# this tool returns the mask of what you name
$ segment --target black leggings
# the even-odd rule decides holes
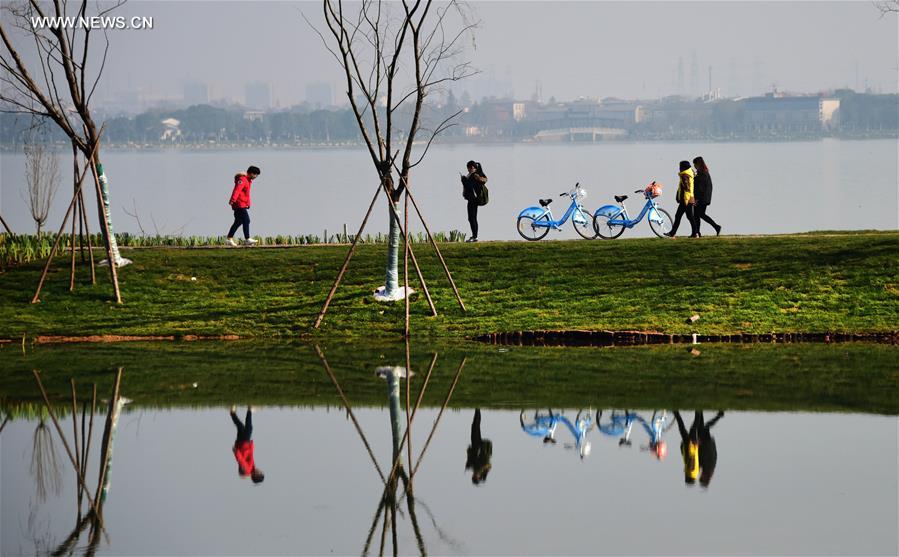
[[[467,205],[468,221],[471,228],[472,238],[478,238],[478,228],[477,215],[478,205],[476,201],[468,201]]]
[[[234,214],[234,222],[229,230],[228,237],[232,238],[239,227],[242,226],[245,239],[250,239],[250,228],[249,230],[250,220],[249,214],[247,208],[236,208],[233,210]]]
[[[230,415],[237,429],[237,434],[235,442],[235,445],[239,443],[251,440],[253,431],[252,418],[252,412],[248,408],[246,414],[245,423],[241,423],[235,412],[231,412]]]
[[[699,205],[697,204],[694,209],[695,232],[698,233],[700,232],[700,220],[703,220],[712,226],[716,231],[719,229],[719,225],[710,217],[706,213],[708,205]]]
[[[678,206],[670,234],[671,236],[675,235],[680,223],[682,217],[686,212],[687,220],[691,226],[692,233],[696,233],[696,226],[694,218],[694,205],[680,203]]]

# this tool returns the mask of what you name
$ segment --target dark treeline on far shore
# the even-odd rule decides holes
[[[775,92],[759,97],[724,99],[713,93],[699,98],[669,97],[652,101],[584,98],[562,102],[551,98],[547,102],[490,98],[463,106],[452,93],[425,108],[424,128],[434,127],[450,115],[460,112],[455,124],[440,135],[442,141],[515,141],[570,142],[612,140],[787,140],[829,137],[863,138],[870,137],[896,137],[899,132],[899,95],[859,93],[847,89],[813,95],[791,95]],[[218,107],[203,104],[182,108],[153,108],[134,116],[106,116],[105,139],[108,145],[129,147],[263,145],[269,146],[357,144],[361,139],[353,114],[347,108],[313,109],[305,105],[279,110],[259,111],[237,106]],[[29,115],[0,113],[0,144],[7,148],[22,146],[35,122]],[[66,140],[52,125],[39,126],[44,140],[62,143]],[[419,138],[426,141],[430,135],[424,130]]]

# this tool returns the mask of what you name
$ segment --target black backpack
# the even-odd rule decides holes
[[[476,190],[476,203],[480,206],[484,206],[488,204],[489,200],[489,191],[486,184],[479,184]]]

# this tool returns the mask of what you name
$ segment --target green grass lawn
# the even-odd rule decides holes
[[[895,346],[872,344],[732,344],[698,345],[698,355],[682,345],[603,348],[589,347],[498,347],[479,343],[450,340],[416,341],[411,344],[412,390],[417,396],[434,353],[439,355],[422,404],[440,407],[464,358],[466,362],[449,403],[452,407],[533,408],[690,408],[797,411],[829,411],[895,414],[899,411],[896,387],[899,376]],[[43,404],[31,370],[40,370],[43,383],[59,413],[68,414],[71,409],[70,378],[75,378],[80,400],[88,399],[92,382],[97,384],[100,399],[109,398],[115,369],[123,367],[122,394],[139,407],[228,406],[232,404],[341,406],[339,395],[312,346],[300,343],[239,341],[230,343],[203,342],[84,344],[25,347],[10,344],[0,347],[0,416],[33,417]],[[388,400],[385,381],[374,374],[378,365],[406,365],[403,342],[325,342],[322,348],[341,387],[353,406],[384,406]]]
[[[415,336],[466,337],[481,333],[523,330],[572,329],[650,330],[669,333],[880,332],[895,330],[899,321],[899,231],[663,240],[657,238],[604,241],[491,242],[441,245],[468,310],[460,311],[432,249],[423,244],[414,245],[440,315],[431,318],[423,296],[414,296],[411,307]],[[255,249],[142,249],[125,252],[135,263],[119,272],[124,305],[112,304],[108,273],[98,268],[99,285],[84,285],[88,270],[79,268],[81,282],[74,293],[68,293],[68,265],[58,258],[38,305],[29,305],[42,265],[37,262],[0,274],[0,338],[45,335],[119,334],[126,335],[236,334],[245,337],[298,337],[394,336],[402,331],[403,303],[384,305],[373,301],[371,292],[383,283],[385,246],[361,245],[320,331],[311,328],[348,248],[344,246]],[[684,323],[695,312],[702,316],[695,325]]]

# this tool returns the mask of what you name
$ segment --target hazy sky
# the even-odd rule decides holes
[[[895,14],[882,18],[871,2],[478,2],[471,4],[483,23],[467,53],[484,78],[507,83],[518,98],[531,98],[539,80],[544,98],[570,99],[579,96],[655,97],[678,92],[706,92],[711,65],[713,85],[728,96],[758,94],[776,85],[781,90],[811,92],[846,86],[890,92],[897,91],[897,19]],[[111,95],[122,89],[137,88],[163,97],[179,97],[183,81],[194,80],[209,84],[211,98],[228,97],[242,102],[246,81],[270,82],[274,97],[282,107],[304,100],[306,83],[322,81],[333,84],[338,101],[344,99],[336,64],[300,15],[301,10],[318,25],[322,21],[320,2],[263,2],[235,1],[165,2],[132,0],[116,13],[154,17],[153,30],[111,31],[112,51],[101,94]],[[473,93],[485,88],[474,80],[469,85]]]

